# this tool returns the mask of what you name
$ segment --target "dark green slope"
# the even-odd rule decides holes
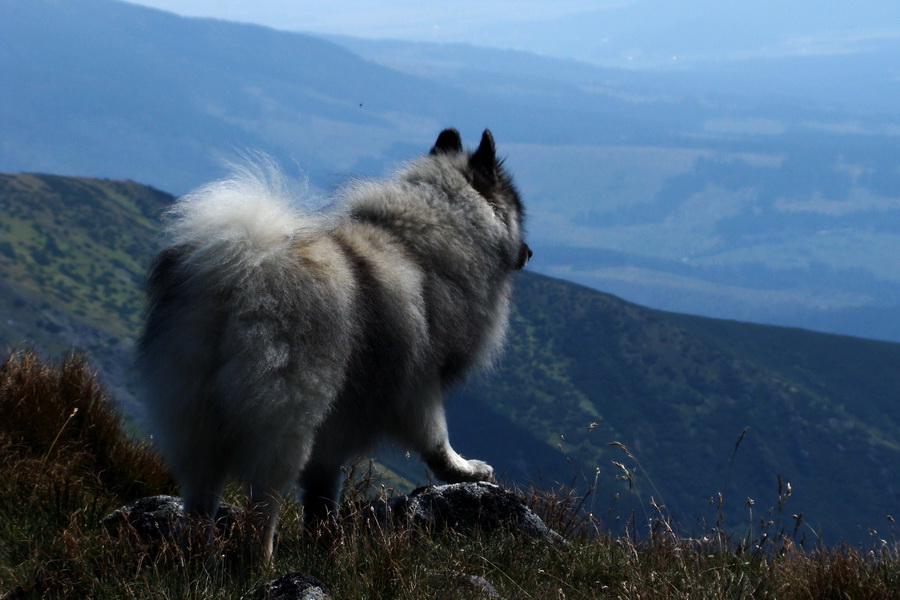
[[[826,539],[865,540],[868,525],[888,536],[892,526],[886,518],[900,507],[900,488],[895,484],[900,463],[900,345],[781,328],[715,320],[650,310],[589,289],[526,273],[517,282],[516,306],[508,351],[499,373],[462,394],[466,405],[479,402],[544,443],[548,450],[529,464],[516,448],[490,451],[488,438],[471,439],[470,454],[483,451],[517,477],[542,473],[545,479],[590,483],[599,471],[599,508],[605,508],[607,495],[622,492],[625,511],[653,499],[665,504],[674,518],[691,531],[703,517],[713,521],[718,514],[708,501],[722,491],[726,526],[739,530],[750,522],[747,498],[755,500],[754,520],[777,502],[779,475],[793,486],[784,517],[791,527],[790,514],[804,512],[804,520]],[[635,480],[638,499],[615,476],[624,474],[613,460],[632,470],[638,463],[610,442],[623,442],[640,464]],[[455,431],[466,431],[460,415]]]
[[[731,348],[734,353],[753,360],[777,372],[784,378],[822,394],[829,394],[842,399],[843,408],[859,419],[876,424],[889,437],[900,440],[900,344],[861,339],[790,328],[774,328],[738,322],[670,314],[668,318],[688,328],[696,335],[712,343]]]
[[[679,315],[647,309],[590,289],[526,272],[518,277],[507,351],[492,374],[482,375],[456,393],[449,410],[454,445],[466,455],[489,460],[509,482],[600,484],[592,508],[613,523],[634,508],[641,519],[654,497],[687,529],[697,533],[697,519],[717,517],[708,500],[722,491],[727,528],[737,532],[749,524],[747,497],[755,499],[754,520],[777,501],[777,475],[793,485],[787,513],[800,513],[827,539],[866,540],[866,524],[891,537],[887,514],[897,515],[900,489],[895,482],[900,462],[900,345],[787,329]],[[0,175],[0,344],[32,343],[57,355],[72,346],[87,350],[127,408],[140,415],[133,402],[131,349],[139,323],[142,277],[150,258],[161,212],[173,197],[135,183],[35,175]],[[389,467],[413,481],[424,482],[424,467],[401,456],[386,459]],[[636,493],[616,477],[625,474],[613,461],[632,471]],[[616,512],[607,516],[611,495],[619,493]],[[610,442],[624,443],[633,457]]]

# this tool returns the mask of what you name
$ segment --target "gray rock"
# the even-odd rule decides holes
[[[173,540],[183,528],[185,517],[181,498],[165,495],[159,495],[139,499],[115,510],[101,520],[101,525],[114,533],[120,532],[123,526],[130,526],[137,534],[142,541],[149,542],[168,540]],[[220,503],[217,527],[223,530],[231,526],[239,517],[241,510],[225,503]]]
[[[161,495],[139,499],[117,509],[101,520],[101,525],[113,532],[118,532],[122,526],[130,525],[142,540],[148,541],[152,539],[173,539],[175,535],[180,529],[184,520],[182,502],[180,498],[166,495]]]
[[[331,600],[327,588],[321,581],[309,575],[294,572],[286,574],[274,580],[259,586],[243,597],[241,600]]]
[[[564,538],[548,527],[525,503],[518,495],[495,484],[484,482],[473,482],[424,487],[414,490],[410,495],[391,498],[386,501],[376,501],[356,508],[365,521],[383,526],[397,523],[416,525],[435,532],[450,530],[466,534],[478,531],[490,533],[499,530],[510,531],[536,541],[565,544]]]

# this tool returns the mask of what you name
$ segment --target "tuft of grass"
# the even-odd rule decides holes
[[[41,467],[37,471],[63,466],[88,476],[95,476],[108,491],[123,498],[133,498],[176,490],[174,481],[157,454],[147,444],[136,442],[123,433],[120,415],[83,356],[71,352],[58,366],[47,365],[33,350],[12,352],[0,368],[0,439],[7,445],[7,452],[23,459],[39,459]]]
[[[209,569],[203,555],[183,556],[181,545],[168,541],[147,542],[127,530],[108,532],[98,521],[113,509],[138,496],[173,492],[174,486],[158,457],[148,448],[122,434],[117,415],[83,359],[73,355],[57,366],[43,364],[33,352],[16,352],[0,369],[0,596],[1,600],[44,598],[238,599],[260,584],[287,572],[302,571],[325,581],[334,599],[467,599],[478,597],[469,576],[485,578],[506,599],[631,599],[810,599],[827,598],[886,600],[900,597],[900,546],[886,542],[871,552],[851,547],[805,549],[793,541],[798,531],[776,525],[778,518],[738,537],[728,535],[717,522],[712,537],[698,540],[679,537],[661,505],[650,502],[656,512],[643,533],[636,522],[627,536],[612,536],[585,514],[586,499],[568,491],[521,490],[528,504],[570,540],[568,545],[539,544],[508,532],[461,534],[446,532],[436,535],[403,525],[375,526],[359,516],[363,499],[388,497],[394,492],[377,471],[365,463],[350,470],[342,499],[342,519],[315,532],[303,530],[301,506],[288,497],[280,523],[275,562],[271,568],[249,564],[239,549],[247,527],[239,518],[213,546],[224,558],[219,568]],[[779,491],[779,510],[789,496],[788,485]]]

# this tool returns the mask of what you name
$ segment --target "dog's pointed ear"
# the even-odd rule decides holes
[[[483,133],[479,147],[469,156],[469,167],[472,186],[486,199],[490,202],[495,202],[498,198],[498,186],[503,176],[501,161],[498,161],[493,137],[490,131],[486,129]]]
[[[486,173],[493,172],[496,166],[496,150],[494,140],[490,131],[486,129],[483,133],[479,147],[472,155],[471,163],[473,167]]]
[[[431,156],[443,153],[462,152],[463,148],[460,133],[455,129],[449,128],[442,131],[439,135],[435,143],[430,152]]]

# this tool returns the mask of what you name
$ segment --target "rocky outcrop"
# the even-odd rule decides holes
[[[288,573],[276,579],[261,585],[242,597],[240,600],[331,600],[326,585],[314,577],[301,573]]]
[[[101,525],[111,532],[116,533],[126,526],[135,532],[140,540],[149,543],[160,541],[174,540],[177,534],[184,527],[185,517],[181,498],[167,495],[159,495],[139,499],[115,510],[101,520]],[[238,519],[242,509],[221,502],[219,509],[218,527],[222,530],[226,530]]]
[[[180,529],[184,520],[183,506],[180,498],[166,495],[160,495],[140,499],[117,509],[102,519],[100,524],[113,533],[120,531],[121,527],[130,526],[142,541],[149,541],[156,539],[173,539],[175,535]]]
[[[405,496],[396,496],[387,500],[355,505],[345,518],[359,517],[367,524],[383,527],[402,525],[415,526],[427,532],[439,533],[450,531],[465,534],[507,531],[535,541],[564,544],[565,540],[558,533],[551,529],[531,510],[520,496],[493,483],[475,482],[422,487]],[[185,518],[181,499],[173,496],[161,495],[139,499],[112,512],[100,522],[112,532],[127,524],[143,541],[170,540],[182,529]],[[225,530],[238,519],[242,509],[223,503],[219,507],[218,526]]]
[[[492,533],[498,531],[511,532],[539,542],[566,544],[563,537],[548,527],[526,504],[520,496],[496,484],[484,482],[473,482],[424,487],[417,489],[407,496],[401,496],[357,506],[355,511],[367,523],[382,526],[402,524],[417,526],[426,531],[438,533],[448,531],[466,534],[477,532]]]
[[[475,482],[417,488],[409,495],[356,505],[341,515],[340,525],[358,524],[375,528],[412,527],[426,535],[450,532],[466,535],[504,532],[520,536],[538,543],[567,544],[563,537],[548,527],[527,505],[519,495],[493,483]],[[121,535],[125,530],[147,544],[162,544],[175,540],[184,527],[186,518],[180,498],[162,495],[140,499],[114,511],[100,522],[112,533]],[[241,600],[331,600],[326,586],[315,578],[301,573],[289,573],[249,591]],[[459,589],[475,598],[499,598],[497,591],[484,578],[456,572],[438,573],[446,585]],[[240,517],[241,509],[222,503],[220,507],[217,527],[227,533]]]

